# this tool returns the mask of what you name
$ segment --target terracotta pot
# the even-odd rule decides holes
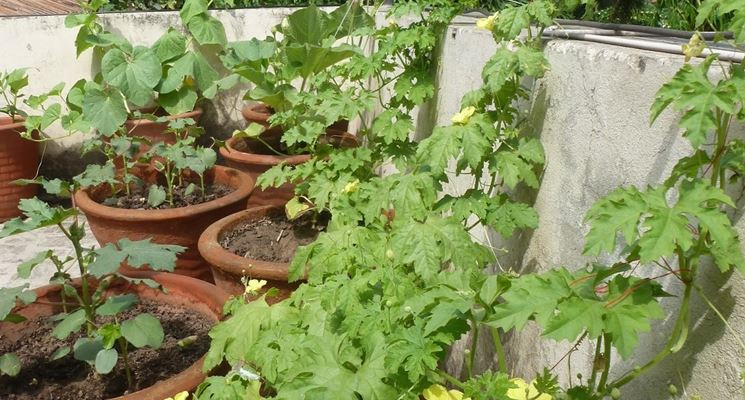
[[[35,177],[39,162],[38,146],[36,142],[23,139],[19,133],[25,131],[23,120],[18,118],[14,121],[9,117],[1,117],[0,122],[0,223],[22,215],[17,206],[20,200],[33,197],[37,192],[37,185],[29,185],[21,186],[12,182],[19,179],[31,179]]]
[[[259,154],[258,152],[266,153],[266,147],[258,140],[230,138],[226,141],[226,146],[219,149],[220,154],[224,159],[227,166],[246,172],[255,181],[262,174],[272,167],[282,163],[292,166],[309,161],[311,157],[307,154],[284,156],[272,154]],[[269,188],[262,190],[258,188],[249,197],[247,207],[249,208],[266,205],[283,205],[294,197],[294,185],[288,183],[276,188]],[[356,137],[350,134],[341,132],[335,132],[328,135],[341,147],[356,147],[358,143]],[[262,135],[262,139],[274,147],[279,144],[281,134],[267,132]]]
[[[247,122],[253,122],[261,124],[269,128],[268,118],[269,119],[273,113],[272,109],[263,103],[255,103],[257,104],[246,105],[242,110],[242,115]],[[347,132],[349,128],[349,120],[342,120],[336,122],[329,127],[329,130]],[[271,129],[272,130],[281,131],[281,128],[276,127]]]
[[[168,128],[168,122],[157,122],[145,119],[129,119],[125,122],[125,126],[129,135],[141,137],[148,139],[152,143],[165,142],[169,144],[175,143],[175,135],[171,133],[167,134],[163,132]],[[175,115],[167,116],[169,121],[179,119],[192,118],[197,122],[203,113],[202,109],[197,106],[193,111]],[[143,112],[151,112],[155,110],[143,110]]]
[[[229,296],[215,286],[199,280],[174,274],[137,271],[132,274],[132,277],[153,279],[167,289],[167,293],[142,285],[133,285],[123,280],[119,281],[112,285],[108,291],[109,294],[134,293],[139,297],[191,310],[199,313],[212,322],[218,322],[221,318],[223,305]],[[115,400],[162,400],[183,391],[193,391],[207,376],[202,370],[205,357],[203,355],[197,362],[178,374],[139,391],[115,398]],[[50,285],[36,289],[37,301],[20,309],[18,313],[29,319],[57,314],[62,311],[60,306],[49,304],[60,301],[61,285]],[[4,323],[0,322],[0,332],[9,340],[19,340],[30,329],[23,324]]]
[[[92,232],[101,245],[115,242],[121,239],[140,240],[151,238],[153,242],[161,244],[172,244],[184,246],[188,249],[179,256],[175,272],[181,274],[211,281],[211,272],[199,254],[197,247],[197,242],[200,235],[210,224],[226,216],[244,209],[247,199],[254,187],[256,181],[246,174],[228,167],[216,166],[204,176],[207,184],[217,183],[231,187],[235,190],[226,196],[201,204],[179,208],[158,210],[135,210],[116,208],[99,203],[110,195],[110,188],[103,186],[77,191],[74,196],[75,203],[85,214]],[[153,182],[155,176],[140,176],[147,181]]]
[[[241,257],[223,248],[220,243],[228,233],[237,227],[249,222],[258,220],[267,216],[284,215],[283,207],[275,206],[262,206],[245,210],[228,216],[210,225],[202,234],[199,239],[199,250],[202,256],[211,266],[215,284],[221,289],[232,295],[240,295],[244,293],[244,287],[240,280],[244,275],[256,279],[264,279],[268,281],[267,287],[278,288],[279,296],[266,299],[270,304],[286,299],[299,286],[298,282],[288,283],[289,263],[269,262]]]

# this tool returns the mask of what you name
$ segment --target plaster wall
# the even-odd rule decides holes
[[[683,57],[679,56],[587,42],[555,40],[547,43],[546,52],[551,68],[544,78],[534,84],[532,107],[524,107],[534,132],[545,148],[547,161],[540,190],[519,194],[528,199],[534,199],[540,220],[538,229],[504,242],[494,231],[475,232],[476,239],[494,248],[500,260],[499,268],[510,269],[520,273],[539,272],[562,266],[577,270],[592,261],[612,263],[617,259],[612,254],[593,259],[582,256],[585,235],[589,228],[582,220],[592,204],[618,186],[635,185],[641,188],[663,182],[679,158],[689,154],[691,149],[677,127],[677,114],[667,111],[650,127],[649,110],[657,91],[683,64]],[[702,399],[725,400],[745,397],[742,388],[743,356],[737,340],[716,315],[694,294],[691,313],[691,330],[687,346],[623,389],[623,399],[667,399],[667,384],[673,383],[688,395],[699,394]],[[437,125],[449,124],[450,117],[460,110],[460,98],[466,92],[479,86],[481,69],[493,52],[494,44],[490,35],[465,23],[450,27],[443,48],[434,118]],[[512,374],[531,379],[545,367],[554,366],[574,344],[540,338],[540,330],[530,322],[523,332],[505,334],[508,365]],[[706,266],[700,280],[708,296],[718,307],[736,332],[745,332],[745,283],[741,274],[735,273],[723,277],[714,266]],[[648,361],[663,348],[674,323],[674,317],[654,323],[650,333],[643,334],[637,352],[627,361],[615,355],[611,379]],[[585,341],[571,357],[571,370],[565,360],[555,369],[564,383],[572,379],[577,382],[576,373],[590,376],[594,343]],[[493,363],[493,351],[486,337],[477,358],[480,369]],[[463,192],[473,184],[467,175],[452,179],[447,192]],[[452,353],[447,365],[451,372],[458,374],[465,340]],[[661,280],[665,290],[673,294],[681,294],[681,288],[674,278]],[[674,298],[662,301],[665,311],[672,316],[678,300]],[[745,221],[737,215],[737,230],[745,238]],[[660,271],[646,266],[643,273],[650,277],[659,275]]]

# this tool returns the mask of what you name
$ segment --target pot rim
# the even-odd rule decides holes
[[[216,172],[221,171],[227,175],[231,175],[239,180],[238,184],[231,193],[227,195],[205,203],[183,207],[168,209],[147,210],[139,209],[135,210],[112,207],[101,204],[92,199],[88,192],[91,188],[82,189],[75,192],[74,197],[75,204],[85,215],[104,219],[131,222],[150,222],[156,220],[169,220],[178,219],[210,212],[244,200],[251,194],[255,186],[255,181],[247,174],[236,169],[224,166],[217,165],[213,167]]]
[[[247,104],[241,109],[242,114],[247,121],[251,121],[263,124],[268,124],[268,119],[273,115],[269,112],[269,106],[264,103],[260,102],[256,102],[251,104]],[[262,112],[262,110],[266,110],[266,112]]]
[[[241,138],[230,137],[226,142],[225,147],[220,147],[219,152],[225,158],[234,161],[247,164],[272,166],[284,163],[290,165],[297,165],[308,161],[312,158],[309,154],[293,155],[284,156],[259,154],[245,152],[235,149],[235,145]]]
[[[223,319],[222,306],[230,297],[226,292],[213,285],[195,278],[171,273],[147,271],[136,271],[126,274],[127,277],[143,279],[151,279],[159,283],[164,287],[181,287],[183,292],[188,293],[189,297],[207,306],[214,314],[205,316],[218,322]],[[157,381],[152,385],[132,393],[109,399],[110,400],[160,400],[184,390],[191,390],[209,375],[202,370],[207,354],[203,356],[180,372],[162,380]],[[34,289],[39,298],[62,289],[60,284],[51,284]],[[80,277],[72,281],[79,284]]]
[[[25,123],[25,118],[21,116],[16,116],[15,119],[10,119],[12,118],[8,116],[0,117],[0,132],[11,131],[18,131],[20,128],[22,131],[25,126],[24,121]]]
[[[231,274],[239,276],[247,275],[265,279],[287,282],[289,277],[289,263],[270,262],[241,257],[227,250],[220,245],[219,238],[222,233],[245,221],[260,218],[270,213],[281,212],[284,206],[266,205],[251,208],[232,214],[213,223],[203,232],[198,241],[198,249],[203,258],[209,263],[212,268],[216,268]]]
[[[192,111],[187,112],[174,115],[169,115],[165,117],[170,121],[178,119],[191,118],[195,119],[200,117],[203,113],[203,109],[197,105]],[[147,119],[129,119],[129,117],[125,123],[130,125],[137,126],[156,125],[165,124],[162,122],[158,122]]]

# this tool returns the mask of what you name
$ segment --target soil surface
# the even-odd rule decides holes
[[[309,244],[315,240],[319,233],[325,229],[326,221],[320,217],[317,221],[313,219],[314,214],[310,213],[290,222],[284,215],[270,216],[238,226],[220,238],[221,246],[231,252],[242,257],[269,262],[287,263],[291,261],[298,247]]]
[[[121,357],[113,372],[106,375],[99,375],[85,362],[75,360],[71,354],[55,361],[48,361],[53,352],[64,345],[72,345],[81,335],[71,335],[65,342],[50,336],[54,326],[47,317],[25,322],[32,327],[27,330],[28,335],[15,344],[0,336],[0,353],[13,352],[21,359],[22,365],[21,373],[16,378],[0,377],[0,399],[7,400],[97,400],[108,399],[133,392],[127,390],[127,380]],[[159,319],[165,332],[164,344],[158,349],[146,348],[138,349],[130,346],[129,355],[134,379],[138,389],[144,389],[159,381],[178,374],[196,362],[209,349],[209,338],[207,334],[214,322],[199,313],[165,304],[145,300],[120,316],[120,321],[147,312]],[[182,348],[176,342],[190,336],[197,336],[196,342]]]
[[[132,191],[129,196],[123,193],[119,196],[105,201],[106,205],[124,209],[165,209],[178,208],[205,203],[225,196],[235,191],[231,188],[223,185],[212,185],[205,188],[206,194],[202,196],[201,189],[197,188],[187,195],[187,186],[180,186],[174,187],[173,192],[174,204],[172,207],[167,201],[156,207],[151,207],[148,203],[148,193],[147,189],[136,189]]]

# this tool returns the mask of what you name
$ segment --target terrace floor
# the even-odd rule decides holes
[[[44,15],[67,14],[71,12],[79,10],[76,0],[0,0],[0,16],[13,16],[36,15]]]
[[[18,276],[16,271],[19,264],[32,258],[41,252],[51,249],[63,260],[69,255],[74,255],[74,251],[70,243],[56,227],[48,227],[29,232],[8,237],[0,240],[0,287],[14,287],[29,283],[31,288],[43,286],[49,283],[49,279],[55,271],[53,264],[47,260],[34,270],[30,279],[22,279]],[[86,235],[83,241],[83,245],[89,247],[97,244],[92,234],[87,228]],[[73,276],[80,276],[74,266],[68,272]]]

